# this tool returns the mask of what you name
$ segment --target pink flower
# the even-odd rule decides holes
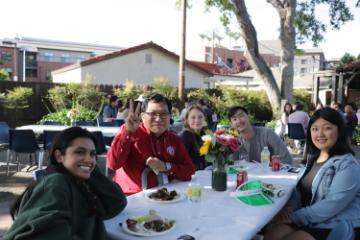
[[[228,137],[223,135],[216,135],[216,141],[223,145],[228,146],[230,145],[230,141]]]
[[[227,132],[225,131],[227,130],[222,129],[218,129],[220,130],[216,130],[215,135],[221,135]]]

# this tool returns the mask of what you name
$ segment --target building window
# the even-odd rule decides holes
[[[64,63],[70,62],[70,56],[67,54],[61,54],[60,61]]]
[[[12,60],[12,54],[7,52],[3,52],[2,54],[1,52],[1,56],[0,60],[5,63],[7,62],[11,62]]]
[[[226,63],[226,65],[230,68],[234,67],[233,66],[233,59],[231,58],[227,58]]]
[[[52,78],[51,71],[47,71],[46,74],[46,80],[52,82]]]
[[[44,61],[51,62],[53,61],[54,55],[54,54],[49,52],[45,52],[44,55]]]
[[[26,77],[31,77],[36,78],[37,76],[37,70],[35,69],[26,69]]]
[[[145,57],[145,63],[150,64],[152,63],[152,54],[146,54]]]
[[[76,56],[76,62],[80,62],[84,60],[85,60],[85,56],[81,55],[82,56]]]
[[[302,65],[307,64],[307,59],[301,59],[301,63]]]
[[[307,72],[307,68],[301,68],[300,71],[301,74],[305,74]]]

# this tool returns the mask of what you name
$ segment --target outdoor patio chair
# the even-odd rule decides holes
[[[288,129],[287,138],[290,139],[300,141],[298,142],[305,141],[306,139],[306,135],[303,127],[302,124],[298,123],[288,123]],[[301,145],[299,150],[304,154],[306,153],[306,143],[302,149]]]
[[[43,135],[43,152],[44,150],[43,162],[47,161],[49,156],[49,153],[56,135],[62,131],[50,130],[44,130]]]
[[[104,137],[101,131],[93,131],[95,132],[91,132],[94,136],[97,142],[96,147],[96,154],[99,155],[103,155],[107,153],[107,149]],[[105,176],[108,176],[108,170],[106,161],[106,157],[105,156],[104,171]],[[99,158],[98,160],[98,166],[99,164]]]
[[[86,120],[88,121],[76,121],[76,126],[94,126],[94,122],[90,120]]]
[[[103,116],[101,115],[97,115],[96,118],[97,126],[99,126],[100,127],[103,122]]]
[[[142,189],[148,189],[148,176],[150,172],[154,172],[153,171],[150,167],[146,167],[142,172],[141,179]],[[160,173],[156,175],[157,179],[158,186],[160,186],[164,184],[163,175],[165,174],[160,172]]]
[[[118,127],[122,126],[125,122],[125,120],[121,119],[115,119],[110,123],[112,123],[114,127]]]
[[[51,121],[48,120],[44,121],[43,125],[64,125],[59,121]]]
[[[265,122],[254,122],[252,125],[254,126],[261,127],[265,127]]]
[[[9,129],[10,129],[7,123],[5,122],[0,122],[0,149],[7,149],[9,145]]]
[[[33,164],[33,154],[36,158],[36,153],[40,150],[38,146],[34,132],[31,130],[26,130],[10,129],[9,132],[9,150],[7,156],[7,176],[9,172],[9,165],[11,158],[15,159],[15,160],[17,164],[17,171],[19,171],[19,154],[29,154],[29,161],[30,165],[27,170],[28,172],[30,168]]]

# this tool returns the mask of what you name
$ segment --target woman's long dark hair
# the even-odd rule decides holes
[[[293,109],[292,105],[288,102],[286,103],[285,104],[283,108],[283,111],[287,117],[292,113],[293,113]],[[286,107],[286,106],[290,106],[290,112],[287,112]]]
[[[55,151],[59,150],[61,153],[61,155],[65,155],[66,149],[70,146],[75,139],[80,138],[87,138],[92,140],[95,146],[97,142],[95,137],[91,133],[85,129],[78,127],[72,127],[66,129],[58,134],[55,138],[51,149],[49,155],[49,164],[45,171],[45,176],[54,173],[60,173],[64,174],[69,175],[72,180],[80,187],[80,191],[86,194],[86,192],[83,188],[78,180],[73,177],[61,163],[57,162],[55,155]],[[31,195],[33,190],[38,183],[38,181],[29,185],[25,190],[15,201],[10,210],[10,214],[14,220],[17,213],[23,199],[28,200]],[[92,199],[91,193],[87,199]],[[25,195],[28,196],[24,199]]]
[[[307,130],[307,136],[306,143],[311,157],[310,162],[318,158],[320,154],[320,150],[316,147],[312,141],[311,134],[311,127],[314,123],[316,121],[321,118],[337,126],[338,128],[338,137],[336,142],[334,146],[330,149],[329,153],[329,157],[337,155],[342,155],[348,153],[354,154],[348,142],[345,127],[344,122],[340,114],[335,110],[326,106],[325,108],[315,111],[309,122]]]

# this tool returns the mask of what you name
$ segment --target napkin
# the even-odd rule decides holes
[[[237,188],[235,192],[230,192],[230,196],[246,204],[253,206],[257,206],[268,205],[273,203],[273,200],[267,196],[263,194],[262,189],[262,182],[258,180],[254,180],[256,181],[249,181],[241,185]]]

